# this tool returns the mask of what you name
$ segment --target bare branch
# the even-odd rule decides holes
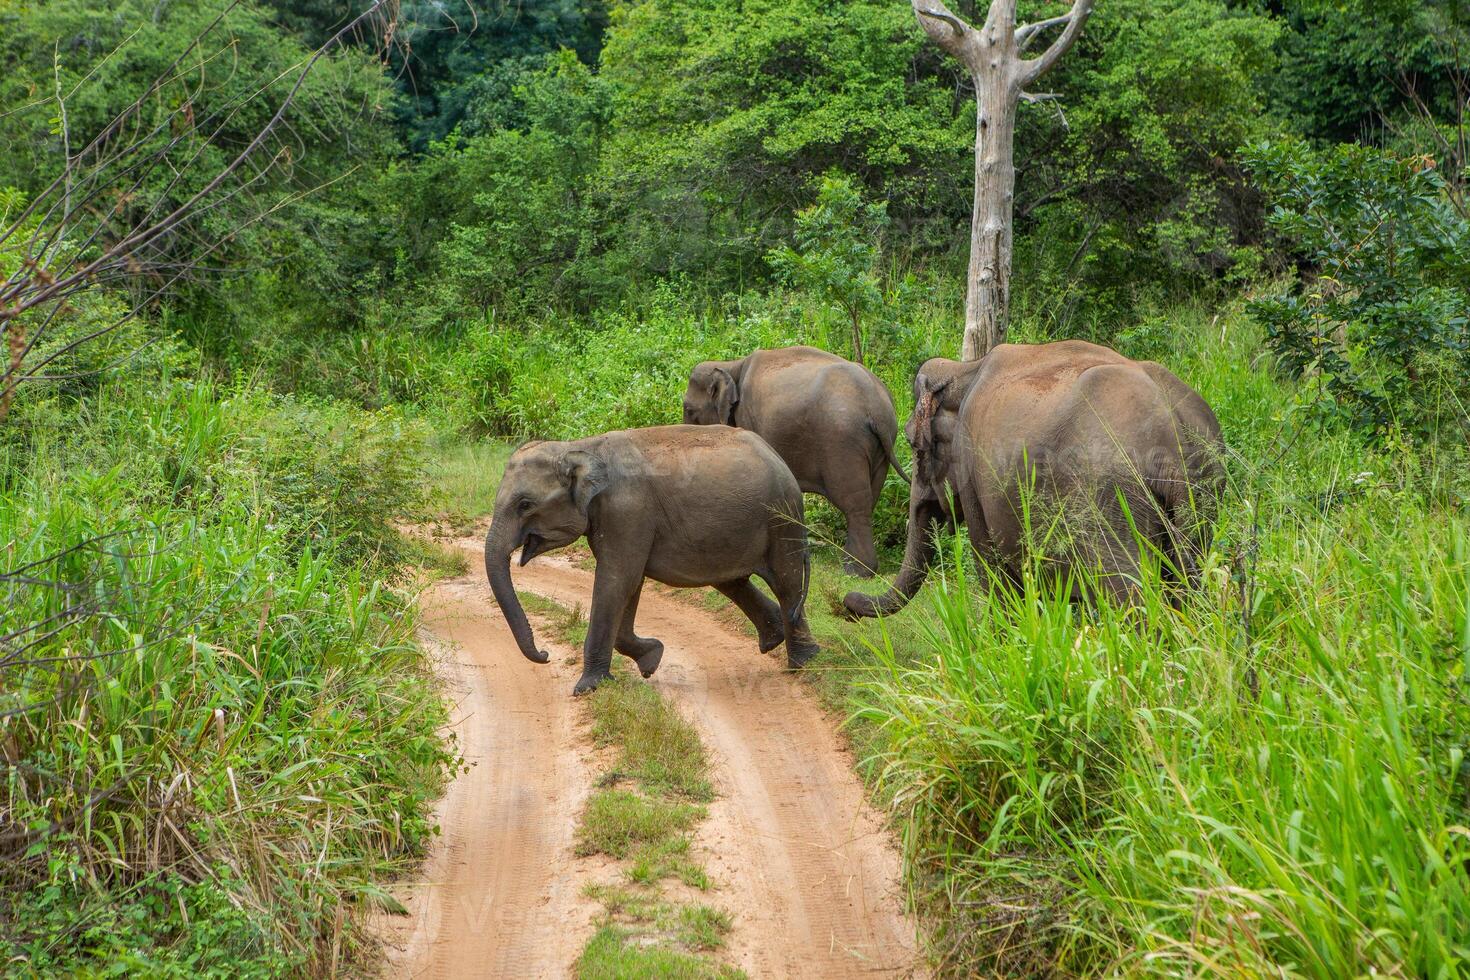
[[[1071,12],[1067,14],[1023,25],[1017,28],[1015,37],[1018,51],[1023,51],[1041,34],[1052,27],[1067,23],[1071,18]]]
[[[1021,86],[1027,85],[1050,69],[1072,46],[1092,11],[1093,0],[1074,0],[1072,8],[1067,17],[1068,22],[1063,32],[1038,58],[1022,60],[1018,79]]]
[[[948,9],[942,0],[910,0],[919,24],[931,41],[952,56],[969,65],[966,55],[967,41],[975,30]]]
[[[1019,95],[1020,102],[1041,104],[1052,101],[1063,130],[1070,131],[1070,127],[1059,102],[1061,96],[1056,93],[1028,93],[1024,92]]]
[[[0,335],[7,350],[0,355],[0,423],[5,420],[18,384],[65,376],[40,369],[84,344],[113,331],[141,311],[141,304],[112,322],[36,359],[35,355],[71,296],[118,281],[162,281],[149,298],[202,270],[201,261],[242,228],[280,208],[280,202],[211,242],[199,240],[191,255],[173,262],[171,251],[190,244],[197,234],[193,223],[250,191],[283,160],[290,160],[289,146],[267,155],[266,144],[272,138],[301,139],[288,116],[316,65],[350,35],[374,24],[386,45],[391,41],[399,0],[374,0],[309,55],[251,91],[222,103],[203,119],[193,117],[195,91],[187,94],[179,111],[155,122],[146,122],[143,110],[151,97],[190,71],[233,49],[227,45],[214,54],[203,49],[205,40],[243,0],[225,0],[223,9],[141,95],[119,113],[80,150],[74,150],[67,103],[82,83],[64,91],[58,55],[53,51],[53,96],[61,123],[62,172],[15,214],[0,219],[0,248],[18,258],[13,272],[0,278]],[[173,193],[188,184],[207,159],[206,150],[224,151],[226,127],[243,107],[265,97],[274,85],[295,76],[269,120],[256,127],[250,139],[181,203]],[[173,173],[161,190],[151,190],[135,203],[144,182],[162,166]]]
[[[167,69],[153,80],[145,91],[129,106],[121,112],[96,135],[89,144],[74,156],[73,160],[80,160],[93,151],[100,151],[129,121],[134,119],[151,97],[172,79],[187,57],[222,23],[241,0],[231,0],[202,31],[197,34]],[[47,187],[37,194],[14,220],[12,227],[20,227],[50,195],[67,180],[71,178],[71,174],[64,170]],[[128,43],[137,32],[133,33],[118,46]],[[103,59],[111,58],[114,50]]]
[[[942,21],[948,25],[956,38],[963,36],[966,26],[959,18],[951,14],[925,8],[916,8],[918,15]]]

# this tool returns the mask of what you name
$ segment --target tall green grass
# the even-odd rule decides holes
[[[390,520],[416,499],[415,436],[399,419],[160,376],[117,376],[80,400],[19,402],[0,467],[0,610],[0,959],[7,969],[47,976],[118,969],[145,975],[330,973],[360,948],[353,905],[382,897],[377,882],[419,850],[431,832],[427,813],[450,760],[436,733],[445,713],[411,634],[415,618],[411,598],[384,585],[396,555]]]
[[[1219,540],[1200,589],[1182,598],[1146,575],[1139,609],[1082,608],[1028,576],[1024,590],[980,593],[964,543],[952,542],[945,567],[903,617],[850,634],[876,665],[850,692],[876,780],[900,817],[911,870],[936,919],[938,955],[951,973],[1279,975],[1327,978],[1376,974],[1454,977],[1470,970],[1470,623],[1470,526],[1449,499],[1425,490],[1423,456],[1370,450],[1335,432],[1298,428],[1293,392],[1277,384],[1254,355],[1254,335],[1238,320],[1225,324],[1239,336],[1202,346],[1198,317],[1178,319],[1164,356],[1212,400],[1236,452]]]

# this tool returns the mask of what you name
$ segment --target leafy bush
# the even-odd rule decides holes
[[[588,196],[610,110],[606,86],[567,51],[515,88],[526,118],[525,128],[508,128],[464,139],[455,133],[432,145],[419,166],[394,168],[385,180],[384,193],[396,206],[396,225],[403,240],[398,273],[428,326],[443,327],[503,306],[518,309],[557,300],[582,299],[574,262],[589,248],[594,225]]]
[[[180,0],[161,5],[134,0],[100,5],[90,0],[59,0],[43,4],[7,4],[0,8],[0,106],[0,179],[33,194],[59,176],[62,160],[89,160],[87,148],[123,110],[138,101],[138,113],[97,148],[103,160],[135,139],[148,149],[121,174],[77,189],[108,203],[90,208],[103,228],[96,241],[111,241],[145,214],[167,215],[207,185],[246,146],[277,111],[310,52],[298,40],[279,31],[259,6],[239,3],[224,10],[204,0]],[[362,216],[369,210],[352,183],[324,189],[354,166],[380,167],[398,148],[381,110],[393,104],[391,86],[376,58],[348,49],[322,58],[307,76],[278,133],[253,160],[259,170],[151,244],[175,262],[251,269],[266,254],[277,264],[292,258],[292,300],[315,306],[318,317],[331,308],[350,308],[366,264]],[[186,279],[177,291],[206,307],[217,297]],[[316,191],[308,205],[300,199],[306,190]]]
[[[1043,86],[1064,96],[1060,102],[1023,106],[1018,124],[1017,167],[1026,176],[1017,186],[1015,304],[1055,332],[1108,342],[1144,308],[1252,274],[1263,235],[1259,194],[1246,179],[1238,157],[1241,144],[1276,133],[1259,81],[1274,68],[1273,44],[1281,28],[1257,9],[1220,0],[1124,0],[1096,7],[1074,49],[1047,76]]]
[[[1288,291],[1253,303],[1250,310],[1266,326],[1268,343],[1288,373],[1308,378],[1323,396],[1317,408],[1344,416],[1354,425],[1368,429],[1399,427],[1420,435],[1451,434],[1462,440],[1470,428],[1470,408],[1463,399],[1463,380],[1470,368],[1470,221],[1446,194],[1444,180],[1427,157],[1401,159],[1383,151],[1348,144],[1316,152],[1300,142],[1257,145],[1250,153],[1251,168],[1273,197],[1270,222],[1308,266],[1308,276]]]
[[[1280,70],[1265,81],[1274,105],[1289,119],[1291,130],[1309,138],[1348,142],[1380,138],[1416,112],[1416,99],[1439,112],[1463,96],[1462,82],[1468,12],[1464,0],[1341,0],[1329,4],[1315,0],[1285,0],[1276,7],[1283,28],[1278,43]]]
[[[641,311],[623,310],[605,313],[592,323],[569,321],[535,322],[520,330],[487,326],[470,334],[460,362],[472,421],[490,431],[516,438],[580,438],[607,430],[679,422],[681,397],[691,367],[710,350],[738,349],[746,339],[752,347],[777,336],[775,325],[763,317],[728,332],[710,329],[671,288],[657,290]]]
[[[862,319],[882,305],[883,295],[875,267],[879,250],[881,232],[888,222],[885,204],[867,204],[851,180],[842,174],[829,174],[822,179],[815,204],[795,213],[795,248],[784,246],[768,253],[768,261],[777,274],[797,288],[807,290],[839,308],[849,319],[851,327],[851,358],[865,364]]]
[[[332,405],[311,405],[290,399],[246,395],[239,408],[245,434],[223,462],[231,467],[244,467],[258,474],[275,510],[276,527],[290,551],[329,550],[340,563],[391,566],[401,558],[401,538],[392,523],[396,518],[417,513],[426,499],[421,470],[424,433],[422,426],[408,422],[396,406],[370,412]],[[237,407],[234,402],[225,402],[226,411]]]
[[[401,5],[400,33],[404,43],[390,51],[396,77],[406,97],[399,118],[417,151],[434,140],[445,138],[461,121],[474,122],[495,90],[484,83],[504,66],[538,61],[562,51],[574,51],[583,62],[594,65],[609,14],[607,0],[539,0],[535,3],[499,3],[484,5],[468,0],[408,0]],[[298,15],[301,3],[270,0],[288,16]],[[326,25],[340,15],[340,8],[327,3]]]
[[[639,284],[651,277],[683,275],[722,287],[743,288],[765,271],[763,257],[784,239],[794,209],[810,202],[819,176],[836,169],[850,174],[874,197],[884,199],[897,225],[929,248],[947,249],[956,238],[956,218],[969,212],[974,122],[955,115],[951,79],[938,73],[910,9],[881,0],[861,0],[840,4],[809,0],[739,4],[720,0],[656,0],[620,7],[607,35],[601,74],[616,90],[613,123],[600,170],[605,202],[610,272]]]
[[[307,406],[242,388],[225,397],[213,386],[152,374],[109,379],[86,399],[64,404],[39,394],[20,402],[12,419],[27,435],[0,464],[0,537],[11,543],[0,578],[6,637],[0,643],[0,882],[0,959],[44,976],[126,966],[149,975],[270,974],[332,968],[332,956],[355,949],[355,926],[337,914],[346,902],[378,896],[376,880],[422,848],[430,833],[429,810],[449,760],[437,734],[445,712],[412,639],[413,607],[363,571],[362,559],[389,557],[390,518],[412,498],[413,441],[394,414],[358,417],[342,409]]]

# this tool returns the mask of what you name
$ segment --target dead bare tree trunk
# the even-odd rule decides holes
[[[1068,14],[1020,26],[1015,24],[1016,0],[992,0],[982,27],[977,30],[950,11],[940,0],[910,0],[926,36],[965,66],[973,79],[977,103],[975,190],[966,296],[965,323],[961,358],[975,360],[1005,340],[1009,313],[1015,171],[1013,145],[1018,103],[1052,98],[1024,91],[1071,47],[1091,12],[1092,0],[1074,0]],[[1060,35],[1039,57],[1027,59],[1021,54],[1044,30],[1065,25]]]

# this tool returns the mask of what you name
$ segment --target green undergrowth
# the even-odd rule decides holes
[[[419,507],[419,431],[394,410],[373,412],[196,381],[162,341],[121,376],[102,373],[77,386],[26,390],[0,433],[0,611],[0,963],[22,975],[274,976],[341,971],[369,949],[355,913],[385,900],[379,884],[419,856],[433,832],[429,817],[451,757],[437,733],[446,718],[440,693],[412,636],[417,615],[410,596],[393,585],[406,551],[392,524]]]
[[[505,463],[513,450],[503,442],[487,439],[477,439],[441,431],[430,441],[425,454],[424,480],[433,488],[430,503],[436,514],[458,531],[470,531],[493,510],[494,497]]]
[[[708,891],[713,883],[692,848],[694,832],[714,795],[709,775],[707,755],[695,729],[651,685],[620,672],[581,702],[586,708],[592,740],[610,759],[577,822],[576,853],[581,856],[604,855],[617,863],[618,881],[590,884],[585,896],[603,906],[597,929],[576,965],[579,978],[704,977],[738,977],[742,974],[707,955],[721,948],[730,926],[728,915],[707,905],[670,896],[667,881],[698,892]],[[553,634],[567,644],[585,638],[585,619],[578,608],[568,609],[545,597],[522,593],[527,609],[550,623]]]

